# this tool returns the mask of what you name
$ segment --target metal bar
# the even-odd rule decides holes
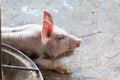
[[[32,68],[23,67],[19,66],[7,65],[2,65],[3,68],[8,68],[21,70],[26,70],[31,71],[29,70],[34,71],[38,71],[38,69]]]
[[[3,80],[3,76],[2,67],[2,54],[0,51],[0,80]],[[1,8],[0,10],[0,15],[1,17]],[[1,0],[0,2],[0,7],[1,5]],[[0,22],[2,21],[1,20],[1,19],[0,17]],[[0,32],[1,30],[1,28],[0,28]],[[1,27],[1,24],[1,23],[0,24]],[[1,34],[0,37],[1,38]],[[0,40],[1,43],[1,39]],[[0,50],[1,51],[1,47]],[[1,45],[1,44],[0,43],[0,45]]]
[[[2,53],[0,53],[0,80],[3,80],[2,68]],[[0,50],[1,52],[1,47]]]

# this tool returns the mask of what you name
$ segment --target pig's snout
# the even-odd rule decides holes
[[[82,39],[79,39],[76,44],[76,47],[79,47],[81,43]]]

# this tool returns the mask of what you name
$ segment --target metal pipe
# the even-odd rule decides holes
[[[0,51],[0,80],[3,80],[3,76],[2,67],[2,54]],[[1,17],[1,8],[0,10],[0,15]],[[0,7],[1,5],[1,0],[0,2]],[[1,20],[1,19],[0,17],[0,22],[2,21]],[[1,28],[0,28],[0,32],[1,30]],[[1,23],[0,24],[1,27],[1,24]],[[1,34],[0,37],[1,38]],[[0,40],[1,43],[1,39]],[[1,47],[0,50],[1,51]]]
[[[0,53],[0,80],[3,80],[3,76],[2,67],[2,53]],[[0,50],[1,52],[1,47]]]
[[[7,68],[14,69],[23,70],[34,71],[38,71],[38,69],[32,68],[23,67],[19,66],[7,65],[2,65],[3,68]]]

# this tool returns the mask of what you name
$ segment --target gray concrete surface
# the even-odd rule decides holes
[[[20,25],[35,23],[39,24],[41,23],[42,15],[42,11],[45,9],[49,10],[52,14],[53,14],[55,23],[65,30],[69,33],[74,35],[78,37],[83,37],[83,41],[80,48],[74,50],[71,55],[62,57],[58,59],[57,58],[57,62],[65,65],[71,68],[73,72],[72,74],[68,75],[62,75],[55,72],[47,71],[43,71],[43,74],[45,78],[45,80],[120,80],[120,0],[68,0],[2,0],[2,4],[1,8],[2,14],[1,18],[2,22],[2,26],[7,26],[12,27]]]

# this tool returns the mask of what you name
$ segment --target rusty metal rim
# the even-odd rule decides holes
[[[34,68],[30,68],[19,66],[7,65],[3,65],[2,63],[2,67],[5,68],[9,68],[14,69],[23,70],[34,71],[38,71],[38,69]]]
[[[20,51],[13,47],[3,43],[1,45],[2,48],[5,48],[9,49],[15,53],[20,53],[19,54],[19,55],[23,57],[23,58],[27,60],[31,63],[32,63],[32,65],[37,69],[24,67],[18,66],[14,66],[6,65],[2,65],[3,68],[10,68],[24,70],[33,70],[38,72],[38,75],[41,80],[44,80],[42,74],[39,69],[33,61],[27,56]],[[17,55],[18,55],[18,54],[17,54]]]

